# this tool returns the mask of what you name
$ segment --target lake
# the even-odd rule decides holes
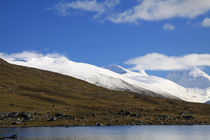
[[[152,125],[148,126],[102,126],[96,127],[98,126],[88,127],[42,127],[22,128],[0,128],[0,135],[9,136],[14,134],[18,134],[18,139],[23,140],[210,140],[210,125],[200,126],[163,126],[165,125],[157,126]]]

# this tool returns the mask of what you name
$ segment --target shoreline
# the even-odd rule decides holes
[[[61,125],[55,126],[23,126],[17,127],[19,126],[11,127],[1,127],[0,125],[0,129],[6,129],[15,128],[13,129],[18,128],[56,128],[54,127],[61,128],[72,128],[76,127],[74,128],[79,127],[126,127],[131,126],[129,127],[133,127],[137,126],[135,127],[142,126],[210,126],[210,124],[204,124],[202,125],[196,124],[184,125],[186,124],[180,125],[181,124],[177,125],[163,125],[159,124],[161,125],[156,125],[152,124],[150,125],[146,124],[144,125],[108,125],[98,126],[94,125],[80,126],[82,125],[78,126],[80,125],[76,126],[59,126]]]
[[[209,126],[210,124],[148,124],[134,125],[120,124],[122,125],[117,124],[119,125],[99,125],[101,126],[93,125],[61,125],[49,126],[51,125],[47,126],[46,125],[34,126],[9,126],[9,127],[7,126],[3,127],[5,126],[0,126],[0,129],[7,128],[39,128],[37,127],[44,128],[49,128],[47,127],[51,128],[58,127],[62,128],[77,127],[114,127],[129,126]]]

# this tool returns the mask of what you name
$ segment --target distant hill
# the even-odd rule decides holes
[[[175,82],[184,87],[189,88],[196,88],[203,89],[210,88],[210,76],[200,69],[198,68],[193,68],[195,69],[185,70],[181,70],[172,72],[168,74],[167,78],[170,80]]]
[[[206,104],[210,104],[210,101],[207,101]]]
[[[96,86],[81,80],[68,76],[52,72],[21,66],[10,64],[0,58],[0,127],[40,126],[75,125],[121,125],[144,124],[210,124],[210,105],[194,103],[190,103],[179,100],[166,99],[149,96],[144,95],[145,90],[142,90],[142,94],[122,91],[116,91]]]
[[[148,75],[145,71],[136,72],[128,70],[125,69],[120,66],[114,65],[110,65],[112,66],[105,67],[105,68],[117,73],[124,77],[134,80],[138,83],[133,83],[134,85],[137,84],[145,89],[147,89],[156,93],[158,93],[165,97],[169,94],[180,99],[191,102],[201,102],[203,103],[207,101],[210,97],[209,98],[210,89],[210,85],[209,76],[197,68],[192,71],[176,71],[169,74],[167,79],[155,76]],[[187,87],[183,87],[184,85],[188,85]],[[182,84],[180,84],[180,81],[182,81]],[[180,80],[175,80],[175,79],[179,79]]]

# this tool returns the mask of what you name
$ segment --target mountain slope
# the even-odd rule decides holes
[[[190,103],[178,100],[175,100],[146,96],[142,94],[132,93],[119,91],[115,91],[93,85],[84,81],[60,74],[52,72],[10,64],[0,59],[0,127],[40,126],[87,125],[96,125],[100,124],[109,125],[154,124],[210,124],[210,105],[206,104]],[[13,116],[14,112],[21,112],[18,114],[30,114],[30,116],[18,117]],[[179,113],[183,111],[186,115]],[[17,122],[17,120],[22,120],[22,122]],[[190,121],[188,116],[191,116]]]
[[[147,75],[144,71],[140,72],[134,72],[127,70],[124,69],[125,73],[121,74],[121,75],[130,79],[132,79],[138,82],[138,84],[145,88],[146,89],[159,93],[170,93],[170,94],[179,98],[186,101],[197,102],[205,102],[209,100],[210,98],[210,90],[206,89],[207,90],[201,89],[193,89],[185,88],[179,85],[174,82],[160,77]],[[113,72],[117,72],[115,70],[111,69]],[[117,67],[116,65],[115,67]],[[107,68],[109,68],[108,66]],[[121,68],[120,66],[119,68]]]
[[[80,79],[95,85],[107,88],[113,90],[129,91],[138,93],[142,94],[143,93],[151,96],[158,97],[164,97],[176,99],[179,98],[166,92],[157,92],[151,91],[151,88],[147,89],[141,84],[139,82],[132,79],[126,77],[122,75],[103,68],[88,64],[84,63],[79,63],[71,61],[64,57],[56,57],[50,58],[52,57],[45,58],[44,56],[38,59],[37,61],[36,58],[25,61],[26,60],[22,61],[21,62],[19,58],[16,62],[15,60],[9,61],[12,63],[25,66],[32,66],[35,68],[44,69],[42,70],[47,70],[60,73]],[[39,60],[41,59],[42,61]]]
[[[201,102],[203,103],[209,100],[210,95],[207,92],[210,90],[191,89],[187,89],[169,80],[158,77],[148,75],[143,71],[139,73],[129,71],[121,67],[117,66],[113,66],[107,67],[107,69],[84,63],[80,63],[74,62],[62,56],[48,56],[33,54],[27,54],[22,56],[16,55],[8,60],[9,62],[20,65],[26,66],[30,66],[41,69],[60,73],[74,77],[83,80],[92,84],[114,90],[129,91],[138,93],[142,94],[143,93],[152,96],[159,97],[174,98],[178,98],[186,101],[195,102]],[[26,57],[30,55],[33,57]]]

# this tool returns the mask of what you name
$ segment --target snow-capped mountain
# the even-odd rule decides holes
[[[188,70],[184,70],[176,71],[172,72],[167,75],[167,79],[168,79],[175,82],[184,87],[189,88],[194,88],[205,89],[210,87],[210,76],[201,70],[202,69],[197,68],[193,68],[195,69]]]
[[[210,89],[208,89],[188,88],[183,87],[172,81],[162,78],[155,76],[151,76],[147,74],[146,73],[145,71],[137,72],[133,72],[125,69],[121,67],[118,68],[122,68],[122,69],[127,72],[122,74],[122,75],[130,79],[132,79],[136,81],[145,88],[158,93],[169,93],[177,97],[186,101],[197,102],[205,102],[209,100],[210,98]],[[119,72],[118,71],[114,71],[113,69],[109,69],[115,72]],[[106,68],[108,68],[113,67],[111,66],[110,66]],[[114,66],[114,67],[118,67],[116,66]]]
[[[203,90],[197,89],[191,89],[185,88],[169,80],[154,76],[147,75],[144,71],[138,72],[133,72],[129,70],[123,68],[119,66],[111,66],[104,68],[84,63],[80,63],[74,62],[70,60],[65,57],[57,56],[45,56],[39,55],[33,57],[27,58],[23,57],[19,58],[19,56],[14,56],[14,58],[4,58],[9,62],[15,64],[32,67],[45,70],[56,72],[74,77],[88,82],[99,86],[114,90],[122,90],[136,92],[141,94],[145,94],[153,96],[161,97],[174,98],[178,98],[186,101],[195,102],[205,102],[210,100],[210,96],[209,92]]]
[[[15,64],[46,70],[52,71],[71,76],[75,78],[80,79],[95,85],[107,88],[113,90],[118,90],[135,92],[137,93],[149,95],[157,97],[177,98],[179,97],[174,96],[169,93],[163,92],[165,93],[155,93],[155,92],[145,88],[138,82],[132,79],[126,77],[120,74],[114,72],[107,69],[88,64],[84,63],[79,63],[71,61],[64,57],[60,58],[52,57],[54,58],[44,57],[39,57],[38,59],[34,58],[26,61],[18,59],[14,60],[6,60],[9,62]]]

